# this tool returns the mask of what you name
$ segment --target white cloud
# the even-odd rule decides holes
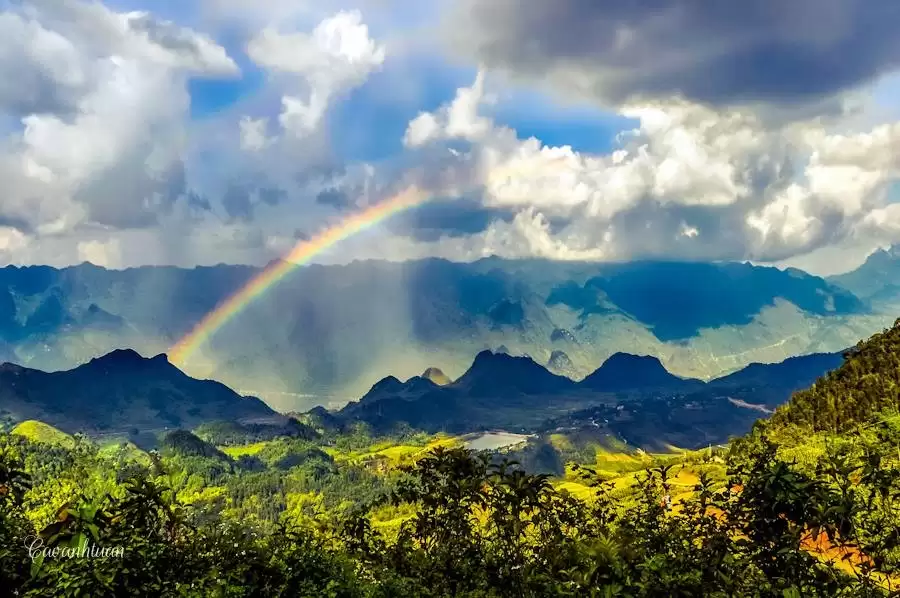
[[[22,232],[12,227],[4,226],[0,228],[0,252],[8,261],[8,256],[21,249],[27,245],[27,240]]]
[[[404,144],[409,147],[417,147],[436,140],[463,140],[472,142],[481,141],[493,126],[492,120],[479,114],[480,107],[489,101],[484,88],[484,73],[479,71],[472,86],[458,89],[455,98],[448,104],[440,109],[437,115],[423,111],[409,123],[404,138]]]
[[[240,145],[242,149],[250,151],[258,151],[266,147],[270,142],[266,132],[268,125],[268,119],[264,118],[255,119],[248,117],[244,117],[239,121],[240,133]]]
[[[430,113],[422,112],[410,122],[404,136],[404,145],[408,147],[417,147],[425,144],[441,135],[441,125],[436,116]]]
[[[50,238],[71,238],[71,257],[85,249],[96,253],[95,245],[79,239],[109,229],[153,226],[187,191],[183,161],[190,100],[184,87],[189,76],[236,76],[240,70],[224,49],[207,36],[140,12],[117,13],[96,2],[28,0],[17,9],[0,13],[0,30],[7,34],[0,43],[0,71],[5,82],[27,82],[21,87],[0,85],[0,113],[20,118],[21,128],[12,131],[0,145],[0,168],[6,189],[0,207],[0,217],[14,223],[29,242],[51,245]],[[18,251],[30,256],[35,250],[18,242]],[[16,39],[28,39],[20,47]]]
[[[77,244],[77,251],[79,261],[91,263],[95,265],[110,268],[114,268],[121,267],[121,250],[117,241],[115,239],[104,242],[94,240],[81,242]]]
[[[93,59],[117,55],[170,68],[205,75],[234,76],[239,74],[239,69],[223,48],[206,35],[168,21],[157,19],[145,11],[118,13],[100,3],[81,0],[23,0],[23,13],[30,22],[39,24],[66,38],[80,54]]]
[[[316,128],[327,110],[333,97],[346,92],[363,83],[369,75],[383,64],[387,49],[370,38],[368,28],[362,21],[362,15],[357,11],[339,13],[321,22],[311,33],[282,33],[271,27],[265,29],[250,41],[247,50],[249,55],[257,64],[273,71],[296,77],[306,90],[288,93],[282,97],[282,110],[279,120],[284,129],[301,138]]]
[[[480,238],[488,250],[511,256],[538,255],[563,259],[662,257],[774,261],[803,254],[878,227],[880,240],[900,241],[894,206],[885,206],[888,186],[900,176],[900,123],[885,124],[864,131],[833,133],[848,122],[812,120],[772,126],[750,111],[735,109],[713,109],[679,100],[624,106],[620,113],[638,121],[636,129],[620,136],[620,147],[606,155],[580,153],[569,147],[548,147],[536,139],[520,139],[514,130],[498,125],[481,113],[485,95],[482,74],[473,86],[459,90],[454,100],[432,113],[420,113],[409,125],[404,140],[410,149],[460,139],[472,144],[467,157],[475,161],[483,187],[482,200],[486,206],[505,208],[517,214],[511,222],[496,221]],[[458,239],[442,239],[443,246],[459,245]]]
[[[48,30],[35,21],[29,20],[18,14],[8,12],[0,14],[0,37],[4,42],[0,47],[0,104],[8,111],[17,115],[33,110],[52,110],[70,108],[71,97],[81,91],[87,82],[87,75],[75,55],[77,51],[67,38],[54,31]]]
[[[349,257],[438,255],[466,260],[490,254],[568,259],[623,259],[658,256],[677,258],[783,260],[815,255],[829,247],[900,242],[900,211],[887,195],[900,175],[900,124],[895,111],[876,113],[863,101],[853,114],[775,123],[753,108],[706,107],[662,94],[617,108],[638,124],[622,134],[614,151],[594,154],[524,138],[492,117],[491,73],[481,72],[442,106],[413,117],[403,135],[404,153],[374,166],[346,163],[335,152],[324,116],[349,92],[364,83],[403,47],[369,0],[349,4],[366,8],[366,23],[357,9],[337,12],[334,4],[218,0],[198,6],[200,24],[216,11],[246,45],[247,54],[265,73],[262,91],[219,113],[193,122],[187,82],[195,77],[239,77],[239,67],[212,35],[154,18],[149,12],[117,12],[96,1],[24,0],[14,9],[0,10],[0,121],[5,127],[0,143],[0,179],[5,183],[0,205],[0,255],[9,261],[103,260],[105,264],[261,262],[292,245],[297,229],[309,233],[347,210],[375,201],[410,178],[443,191],[466,193],[470,208],[483,209],[488,228],[424,244],[382,229],[378,245],[363,239],[334,254]],[[626,52],[638,35],[618,30],[616,52]]]

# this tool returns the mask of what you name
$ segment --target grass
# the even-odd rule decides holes
[[[75,447],[75,441],[73,437],[59,430],[48,424],[34,420],[27,420],[17,425],[11,432],[11,434],[22,436],[32,441],[71,448]]]
[[[591,502],[595,496],[597,491],[596,489],[576,481],[568,480],[554,484],[556,490],[569,493],[573,497],[586,502]]]
[[[106,442],[99,447],[99,454],[104,457],[109,458],[115,458],[121,449],[124,453],[125,458],[147,465],[151,462],[147,453],[131,442],[121,438],[122,439],[111,440]]]
[[[569,437],[564,434],[556,433],[550,435],[548,439],[550,444],[556,449],[560,451],[574,450],[574,445]]]
[[[374,459],[386,462],[388,467],[394,467],[414,462],[436,448],[441,447],[449,447],[461,444],[460,440],[456,437],[438,433],[423,445],[417,444],[395,444],[390,441],[382,441],[360,450],[350,451],[342,451],[334,447],[324,447],[323,450],[334,458],[337,462],[358,463]]]
[[[242,456],[252,456],[258,454],[270,443],[267,441],[258,442],[244,445],[226,446],[217,447],[223,452],[230,457],[237,459]]]

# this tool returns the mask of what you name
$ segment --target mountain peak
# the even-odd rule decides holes
[[[152,357],[145,357],[133,349],[127,348],[113,350],[106,354],[92,359],[87,363],[75,369],[84,369],[91,370],[95,368],[100,368],[106,371],[126,370],[131,371],[138,369],[142,371],[151,371],[159,373],[166,372],[181,372],[177,367],[171,364],[166,354],[162,353]]]
[[[683,379],[670,373],[657,357],[648,355],[637,355],[619,352],[609,357],[598,369],[583,380],[581,385],[595,390],[609,392],[632,390],[644,388],[657,388],[673,390],[679,390],[702,384],[699,380]]]
[[[493,394],[511,391],[521,392],[527,394],[539,394],[567,388],[575,384],[569,379],[552,373],[528,356],[516,356],[484,350],[477,354],[472,365],[453,385],[465,386],[472,392],[480,394]]]
[[[435,367],[428,367],[421,375],[422,378],[429,380],[433,383],[442,386],[449,384],[453,381],[439,368]]]
[[[415,376],[404,382],[394,376],[390,375],[375,383],[367,393],[360,399],[359,403],[369,403],[389,397],[413,397],[434,389],[438,386],[427,378],[420,376]]]
[[[527,367],[531,364],[537,365],[531,357],[523,356],[513,356],[504,348],[494,351],[486,349],[478,353],[474,359],[470,370],[488,367],[495,367],[499,365],[506,365],[512,367],[516,367],[511,364],[518,364],[519,367]]]
[[[392,375],[388,375],[378,381],[371,387],[369,392],[382,392],[394,390],[401,388],[403,384],[399,379]]]
[[[132,348],[116,349],[104,355],[91,359],[90,363],[126,364],[140,363],[148,360]]]
[[[607,359],[602,365],[612,367],[635,367],[660,370],[666,370],[658,357],[650,355],[640,355],[621,352],[616,352]]]
[[[900,244],[896,244],[890,246],[886,248],[883,248],[879,251],[887,257],[894,259],[900,258]]]
[[[50,372],[8,365],[0,367],[0,385],[7,391],[3,398],[5,406],[22,418],[40,420],[66,431],[119,431],[126,429],[190,428],[202,422],[270,417],[276,413],[258,399],[242,396],[219,382],[191,378],[169,363],[164,353],[148,359],[132,349],[117,349],[73,369]]]

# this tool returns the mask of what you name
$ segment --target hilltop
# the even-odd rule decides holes
[[[651,389],[681,392],[700,389],[703,385],[702,381],[694,379],[685,379],[674,375],[667,371],[657,357],[642,355],[632,355],[620,352],[614,354],[608,359],[595,371],[588,376],[581,382],[581,386],[603,392],[613,392],[630,390]]]

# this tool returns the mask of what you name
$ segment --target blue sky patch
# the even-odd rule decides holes
[[[621,131],[636,128],[638,121],[586,104],[565,104],[545,94],[537,92],[516,91],[501,98],[494,111],[494,118],[497,123],[515,129],[522,140],[534,136],[548,146],[571,146],[575,151],[587,153],[604,154],[614,149],[616,135]]]
[[[373,73],[365,83],[337,101],[328,114],[327,120],[335,153],[350,161],[373,162],[401,154],[404,150],[402,141],[409,122],[423,111],[432,112],[454,98],[457,88],[471,84],[475,72],[470,69],[450,69],[442,62],[436,65],[429,59],[412,59],[400,61],[387,61],[382,70]]]

